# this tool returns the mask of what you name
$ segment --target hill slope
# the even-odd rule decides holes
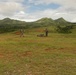
[[[32,28],[45,27],[52,26],[53,27],[54,25],[55,29],[58,25],[61,26],[68,26],[72,25],[76,26],[76,23],[67,22],[67,21],[62,18],[60,18],[56,20],[54,20],[50,18],[43,18],[38,20],[34,22],[28,22],[16,20],[8,18],[4,18],[3,20],[0,20],[0,33],[5,32],[16,31],[14,30],[23,29]],[[76,27],[75,26],[75,28],[76,28]]]

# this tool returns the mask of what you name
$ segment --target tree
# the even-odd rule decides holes
[[[71,33],[71,29],[74,28],[72,26],[68,26],[60,27],[62,26],[57,26],[57,31],[60,33]]]

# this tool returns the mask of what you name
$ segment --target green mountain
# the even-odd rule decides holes
[[[8,18],[4,18],[3,20],[0,20],[0,24],[21,24],[25,23],[25,21],[21,21]]]
[[[68,22],[63,18],[62,17],[55,20],[57,22]]]
[[[69,24],[71,23],[67,21],[61,17],[62,18],[57,18],[59,19],[54,20],[56,24],[60,25],[64,25],[64,26]]]
[[[53,19],[49,18],[43,18],[41,19],[36,21],[36,23],[40,23],[41,24],[44,26],[45,25],[46,26],[51,25],[55,25],[55,23]]]
[[[47,22],[51,21],[49,22],[54,22],[53,19],[49,18],[42,18],[36,21],[38,23]]]
[[[71,27],[76,26],[76,23],[67,22],[67,21],[62,18],[61,18],[54,20],[50,18],[43,18],[38,20],[34,22],[28,22],[16,20],[8,18],[3,18],[5,19],[0,20],[0,33],[8,32],[15,31],[19,29],[23,29],[32,28],[45,27],[50,26],[54,26],[56,29],[57,26],[61,26],[66,27],[67,26],[71,26]],[[76,27],[75,27],[75,28],[76,28]]]
[[[17,20],[12,19],[8,18],[3,18],[5,19],[0,20],[0,33],[7,32],[14,31],[21,28],[25,28],[26,26],[26,22]]]

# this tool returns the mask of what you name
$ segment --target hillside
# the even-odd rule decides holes
[[[12,19],[8,18],[3,18],[5,19],[0,20],[0,33],[7,32],[14,31],[21,28],[25,28],[26,24],[26,22],[17,20]]]
[[[67,21],[61,17],[61,18],[56,19],[55,21],[58,22],[65,22],[66,24]]]
[[[54,26],[56,28],[58,26],[72,26],[70,25],[76,26],[76,23],[67,22],[67,21],[62,18],[61,18],[54,20],[50,18],[43,18],[38,20],[34,22],[28,22],[16,20],[8,18],[3,18],[5,19],[0,20],[0,33],[8,32],[15,31],[19,29],[23,29],[34,28],[43,27]]]
[[[0,25],[3,24],[20,24],[27,23],[25,21],[21,21],[8,18],[3,18],[5,19],[0,20]]]
[[[55,25],[55,23],[53,19],[49,18],[43,18],[35,22],[38,23],[45,25]]]
[[[61,17],[62,18],[59,18],[55,20],[54,20],[57,26],[58,25],[65,26],[70,24],[71,23],[67,21]]]

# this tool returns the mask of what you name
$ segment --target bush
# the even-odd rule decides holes
[[[60,33],[71,33],[71,29],[73,29],[73,27],[72,26],[68,26],[60,27],[62,26],[57,26],[57,31]]]

